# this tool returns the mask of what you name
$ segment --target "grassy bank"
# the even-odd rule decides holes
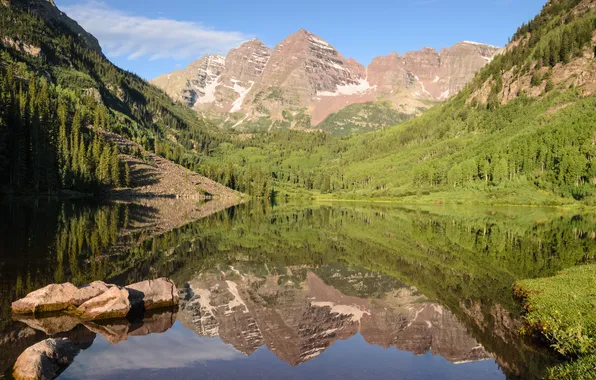
[[[322,194],[315,192],[311,193],[313,198],[319,201],[351,201],[382,202],[425,205],[439,204],[452,205],[499,206],[521,206],[544,207],[585,208],[594,208],[593,205],[567,198],[559,197],[549,192],[523,188],[509,189],[503,188],[501,189],[462,189],[457,191],[423,192],[406,193],[402,196],[379,196],[371,197],[364,194],[353,193]]]
[[[526,323],[522,333],[535,337],[546,343],[562,356],[569,358],[569,362],[553,368],[549,372],[551,378],[591,379],[596,377],[596,264],[575,267],[558,273],[553,277],[519,281],[514,286],[514,293],[521,301],[526,313],[524,317]]]

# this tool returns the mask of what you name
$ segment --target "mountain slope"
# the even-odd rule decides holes
[[[320,129],[335,132],[320,125],[328,116],[341,110],[348,105],[388,100],[396,113],[402,113],[414,116],[455,94],[472,79],[475,73],[501,51],[497,47],[471,42],[462,42],[440,52],[429,48],[401,56],[394,53],[385,57],[376,57],[367,69],[354,60],[345,58],[332,46],[320,37],[302,29],[284,40],[271,51],[257,39],[247,42],[225,56],[205,56],[184,69],[154,79],[152,83],[163,89],[176,100],[182,101],[198,111],[215,119],[220,126],[245,130],[293,129],[304,130]],[[354,132],[358,132],[360,123],[346,119],[339,121]],[[373,129],[386,127],[392,124],[375,124]],[[381,105],[374,113],[383,114],[384,110]],[[251,74],[241,78],[240,69]],[[344,113],[337,113],[335,119]]]
[[[594,89],[595,79],[594,46],[596,42],[595,1],[550,1],[529,28],[521,28],[504,54],[497,57],[477,75],[473,82],[451,101],[418,118],[393,129],[353,139],[346,143],[346,151],[341,156],[341,163],[328,170],[330,177],[341,178],[346,190],[362,194],[394,197],[428,193],[426,200],[446,198],[453,199],[447,193],[459,193],[461,202],[466,198],[462,193],[481,193],[474,201],[511,203],[516,202],[532,203],[551,202],[544,196],[549,195],[587,202],[596,203],[596,141],[593,127],[596,123]],[[512,71],[526,77],[548,69],[549,77],[537,92],[529,82],[509,80]],[[549,68],[542,67],[541,47],[555,46],[549,54]],[[490,91],[485,102],[477,96],[487,87]],[[512,97],[508,89],[517,83],[518,89]]]
[[[149,150],[192,169],[196,168],[201,154],[205,154],[227,138],[213,128],[211,124],[180,104],[174,103],[165,93],[133,74],[117,68],[103,56],[97,40],[56,8],[52,0],[3,0],[0,7],[0,16],[3,27],[0,31],[0,72],[2,76],[0,122],[0,187],[6,191],[29,192],[69,190],[94,191],[99,184],[108,187],[119,187],[124,180],[104,180],[111,172],[124,178],[124,162],[117,163],[116,145],[111,145],[107,148],[114,160],[104,168],[100,163],[103,148],[91,149],[91,144],[100,146],[107,140],[97,131],[101,128],[123,135]]]
[[[267,137],[259,136],[242,140],[243,151],[236,154],[233,150],[215,151],[208,165],[223,161],[235,168],[254,166],[271,173],[277,188],[292,194],[297,188],[319,191],[327,197],[340,198],[398,198],[406,201],[425,202],[525,204],[562,204],[579,202],[596,205],[596,111],[596,98],[593,94],[596,70],[594,51],[596,43],[595,1],[550,1],[538,17],[518,33],[502,55],[498,56],[476,75],[475,79],[454,98],[418,117],[395,127],[346,139],[339,139],[315,135],[306,137],[296,133],[280,132]],[[545,46],[549,46],[548,65],[541,63]],[[548,73],[539,86],[536,79],[534,73]],[[522,73],[513,82],[509,79],[512,72]],[[486,100],[478,97],[486,91]]]

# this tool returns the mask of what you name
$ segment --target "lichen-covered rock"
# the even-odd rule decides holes
[[[65,310],[75,305],[75,301],[78,291],[77,287],[70,283],[52,284],[30,293],[24,298],[16,301],[12,303],[12,312],[16,314],[26,314],[42,312]]]
[[[75,296],[75,306],[79,306],[92,299],[96,297],[101,295],[107,291],[115,285],[109,285],[102,281],[96,281],[90,284],[79,288]]]
[[[127,289],[115,287],[113,287],[102,294],[84,303],[77,309],[77,313],[81,319],[88,320],[96,320],[118,318],[124,318],[130,310],[129,293]]]
[[[178,292],[175,285],[172,280],[164,278],[160,278],[158,279],[145,281],[133,284],[126,287],[130,294],[130,298],[133,306],[143,305],[145,310],[178,305],[179,301]]]
[[[67,339],[47,339],[26,349],[18,358],[13,368],[13,377],[18,380],[41,379],[54,379],[73,361],[79,350],[73,342]]]

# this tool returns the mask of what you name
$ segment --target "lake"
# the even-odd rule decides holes
[[[70,338],[81,351],[58,378],[65,379],[177,378],[242,379],[387,379],[469,379],[538,378],[558,360],[545,350],[520,337],[521,308],[512,296],[511,285],[519,279],[549,276],[562,269],[594,259],[596,251],[596,216],[569,211],[537,208],[441,206],[413,207],[400,205],[355,203],[266,205],[254,202],[229,208],[212,203],[179,206],[175,200],[155,204],[99,203],[40,200],[0,203],[0,311],[0,377],[10,378],[14,361],[28,347],[50,336]],[[182,298],[179,308],[148,313],[142,319],[76,324],[61,315],[11,320],[10,303],[47,284],[68,281],[80,286],[97,279],[121,285],[162,276],[173,279]]]

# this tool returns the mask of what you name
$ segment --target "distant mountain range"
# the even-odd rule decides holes
[[[378,120],[378,127],[388,126],[395,118],[404,119],[404,115],[417,115],[431,106],[456,94],[474,77],[475,73],[493,59],[502,50],[498,47],[474,42],[465,41],[439,51],[429,48],[400,55],[395,53],[375,58],[367,68],[351,58],[346,58],[325,40],[303,29],[283,40],[272,50],[256,38],[230,51],[227,55],[206,55],[186,68],[158,77],[151,82],[166,91],[171,97],[220,122],[222,126],[241,129],[257,128],[324,129],[325,121],[330,115],[354,104],[383,101],[373,115],[385,110],[388,100],[393,117],[383,118],[367,115],[368,122]],[[347,112],[348,120],[336,122],[335,132],[339,132],[343,121],[347,126],[356,122],[355,115],[359,112]]]

